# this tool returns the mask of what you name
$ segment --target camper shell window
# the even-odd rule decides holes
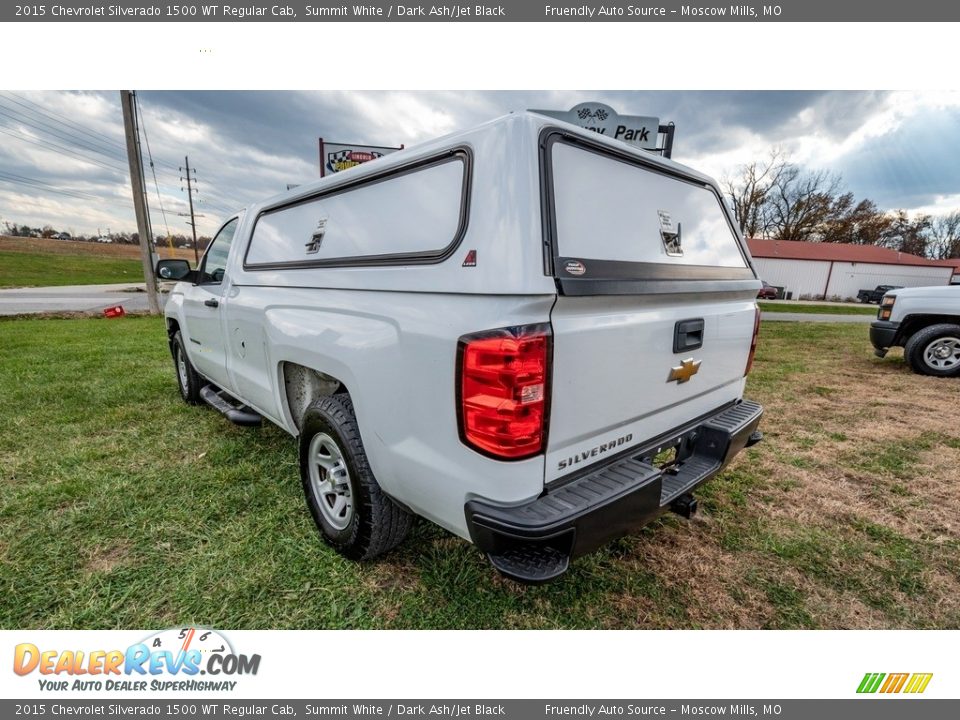
[[[464,148],[348,184],[266,209],[258,216],[244,260],[246,270],[368,265],[416,264],[442,261],[455,250],[465,230],[469,197],[470,157]]]
[[[724,281],[757,282],[722,200],[713,186],[630,154],[555,131],[546,134],[541,165],[544,190],[545,249],[547,269],[560,280],[598,289],[600,280],[622,284],[617,292],[705,290],[734,287],[715,284]],[[710,283],[696,288],[676,286],[676,281]]]

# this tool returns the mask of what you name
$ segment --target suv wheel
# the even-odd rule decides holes
[[[318,399],[307,408],[302,419],[300,438],[300,475],[307,503],[317,527],[326,541],[343,555],[356,560],[370,559],[387,552],[402,542],[412,525],[413,516],[401,508],[382,492],[368,464],[350,398],[342,394]]]
[[[960,325],[943,323],[934,325],[921,329],[912,336],[905,345],[904,354],[910,367],[916,372],[923,374],[942,377],[960,377]]]
[[[184,401],[190,404],[198,404],[200,400],[201,379],[193,367],[187,355],[180,330],[178,330],[174,335],[171,341],[171,349],[179,390]]]

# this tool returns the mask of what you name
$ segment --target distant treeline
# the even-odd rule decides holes
[[[939,215],[916,214],[911,217],[905,210],[883,211],[870,199],[856,200],[853,193],[844,191],[840,174],[804,169],[778,149],[774,149],[766,160],[741,166],[734,175],[723,178],[723,189],[745,236],[797,241],[875,245],[934,259],[960,258],[960,210],[956,209]]]
[[[110,232],[86,235],[82,234],[74,234],[66,230],[59,230],[49,224],[38,228],[6,222],[3,228],[2,234],[14,237],[44,238],[85,242],[106,242],[118,244],[140,245],[140,234],[136,232]],[[192,238],[182,234],[172,234],[168,236],[154,235],[154,244],[163,247],[188,248],[192,247]],[[199,236],[197,242],[198,248],[203,251],[212,239],[208,236]]]

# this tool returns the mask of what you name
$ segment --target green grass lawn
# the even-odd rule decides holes
[[[500,578],[472,545],[422,521],[401,548],[378,563],[354,564],[321,543],[305,508],[297,476],[295,441],[277,428],[241,429],[207,408],[186,406],[178,396],[160,319],[130,317],[122,320],[0,320],[0,628],[161,628],[188,623],[225,628],[957,627],[960,623],[960,526],[956,523],[960,430],[936,408],[959,406],[958,383],[914,376],[898,357],[873,358],[862,327],[788,323],[765,326],[747,393],[767,405],[766,439],[703,489],[700,515],[689,522],[670,515],[574,564],[570,574],[552,585],[526,588]]]
[[[130,282],[143,282],[143,271],[140,261],[121,258],[84,255],[40,253],[0,250],[0,287],[52,286],[98,284]]]
[[[810,303],[808,304],[769,302],[759,301],[758,305],[763,312],[769,312],[848,315],[852,314],[859,315],[877,315],[878,310],[877,306],[852,304],[836,305]]]

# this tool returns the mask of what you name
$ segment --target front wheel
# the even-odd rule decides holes
[[[198,404],[200,400],[201,378],[192,365],[187,355],[181,333],[178,329],[171,339],[171,349],[179,390],[184,401],[190,404]]]
[[[402,542],[412,525],[413,516],[401,508],[382,492],[368,464],[350,398],[346,394],[318,398],[306,409],[301,425],[300,444],[300,475],[307,503],[316,525],[324,539],[340,553],[354,560],[371,559],[387,552]]]
[[[904,348],[904,355],[909,365],[917,373],[939,377],[960,377],[960,325],[943,323],[923,328],[910,337]]]

